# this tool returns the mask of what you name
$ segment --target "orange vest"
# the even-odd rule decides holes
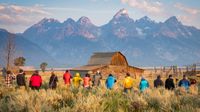
[[[65,84],[71,85],[70,84],[71,74],[68,72],[64,74],[63,77]]]
[[[90,85],[90,80],[92,80],[88,77],[84,77],[84,87],[89,87]]]

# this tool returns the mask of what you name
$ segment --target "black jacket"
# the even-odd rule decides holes
[[[155,80],[154,81],[154,87],[157,87],[155,88],[162,86],[163,86],[163,81],[161,79],[157,79]]]
[[[173,79],[169,78],[165,81],[165,88],[171,90],[173,90],[175,87]]]
[[[25,74],[23,73],[19,73],[16,78],[17,80],[18,87],[19,86],[26,86],[25,78]]]
[[[56,88],[57,86],[58,79],[56,75],[51,75],[49,82],[49,87],[52,88]]]

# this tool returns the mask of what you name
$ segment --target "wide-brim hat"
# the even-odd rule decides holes
[[[92,75],[93,73],[93,71],[88,71],[88,74]]]

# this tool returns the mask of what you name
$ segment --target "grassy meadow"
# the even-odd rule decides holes
[[[4,85],[1,80],[0,87],[0,112],[57,112],[55,111],[64,112],[160,112],[200,112],[200,91],[197,90],[198,86],[192,88],[188,94],[181,88],[177,88],[173,91],[169,91],[162,88],[157,89],[153,88],[153,79],[147,79],[150,83],[150,89],[147,89],[144,93],[140,93],[138,89],[140,79],[135,79],[134,87],[134,91],[127,94],[123,93],[122,80],[118,80],[113,90],[107,90],[104,84],[104,80],[101,82],[101,86],[98,88],[92,88],[91,90],[87,90],[81,87],[78,90],[77,88],[67,87],[64,83],[62,78],[63,72],[59,72],[55,71],[59,79],[58,86],[56,90],[48,89],[48,81],[50,76],[50,72],[40,73],[43,79],[43,84],[40,91],[34,91],[27,87],[26,89],[20,89],[15,86],[6,89]],[[27,74],[27,86],[30,75],[31,74]],[[198,78],[198,85],[200,80]]]

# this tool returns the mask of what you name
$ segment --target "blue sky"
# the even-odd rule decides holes
[[[98,26],[105,24],[111,20],[115,13],[121,9],[124,8],[128,10],[129,16],[135,20],[140,18],[144,16],[147,16],[154,20],[158,22],[160,21],[164,21],[171,16],[175,16],[184,24],[188,25],[192,25],[200,29],[200,0],[0,0],[0,28],[3,28],[15,33],[22,32],[27,28],[36,23],[45,17],[50,18],[54,18],[62,22],[68,18],[72,18],[77,21],[81,16],[85,16],[89,17],[94,24]]]

